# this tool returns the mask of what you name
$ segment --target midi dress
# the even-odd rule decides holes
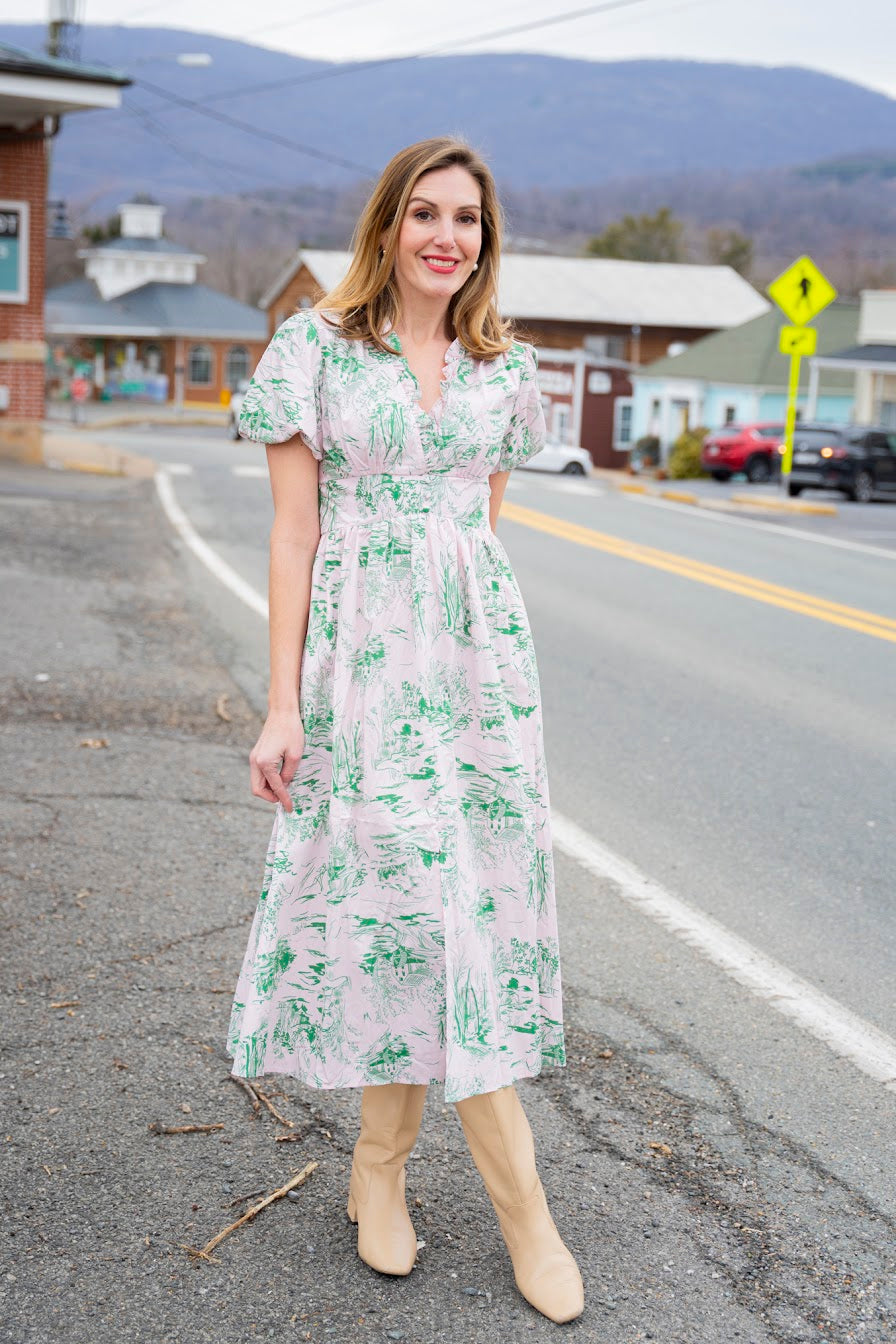
[[[514,468],[540,450],[546,436],[534,348],[520,341],[492,360],[476,360],[456,339],[447,350],[439,400],[427,413],[395,332],[384,330],[388,353],[369,342],[344,338],[321,311],[305,309],[280,325],[255,370],[240,411],[241,435],[271,445],[301,434],[319,463],[320,540],[314,557],[307,633],[300,659],[299,707],[305,733],[304,753],[288,789],[294,811],[277,805],[260,894],[235,995],[227,1044],[235,1077],[288,1074],[315,1088],[439,1082],[449,1102],[504,1086],[566,1062],[548,787],[538,670],[529,620],[506,550],[489,525],[489,474]]]

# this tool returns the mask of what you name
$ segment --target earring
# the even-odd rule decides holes
[[[472,269],[474,270],[474,271],[478,269],[478,262],[476,262],[476,264],[475,262]]]

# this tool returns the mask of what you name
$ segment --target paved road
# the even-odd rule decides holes
[[[288,1086],[278,1103],[305,1138],[275,1146],[276,1121],[251,1118],[245,1098],[225,1079],[220,1016],[244,941],[271,815],[245,793],[245,755],[263,698],[263,625],[172,539],[149,487],[11,471],[0,482],[5,600],[22,633],[0,669],[8,707],[6,811],[14,847],[7,882],[13,1017],[2,1084],[23,1118],[11,1128],[15,1246],[11,1340],[485,1339],[555,1337],[515,1296],[484,1200],[464,1160],[456,1126],[434,1089],[413,1175],[424,1252],[409,1282],[387,1284],[357,1265],[339,1205],[353,1134],[354,1098]],[[524,591],[539,650],[553,804],[558,813],[871,1023],[893,1033],[894,918],[886,858],[892,847],[891,642],[707,580],[706,565],[895,619],[891,560],[619,497],[609,490],[515,474],[500,527]],[[621,899],[617,885],[557,853],[571,1067],[525,1086],[556,1214],[583,1264],[589,1309],[573,1330],[583,1341],[688,1343],[741,1341],[885,1341],[894,1334],[894,1096]],[[172,481],[194,527],[253,585],[263,590],[269,507],[266,480],[232,472],[264,461],[251,446],[167,432],[140,449],[194,469]],[[293,1206],[278,1205],[222,1246],[215,1265],[191,1266],[178,1242],[200,1243],[230,1219],[233,1198],[274,1187],[310,1156],[321,1164]],[[146,1124],[185,1118],[225,1123],[223,1133],[149,1139]],[[539,531],[526,509],[566,531]],[[78,745],[106,735],[109,748]]]
[[[790,536],[785,527],[759,531],[727,517],[690,510],[660,509],[595,485],[519,472],[511,478],[502,530],[525,592],[539,648],[555,807],[662,882],[681,888],[704,909],[895,1035],[896,907],[888,875],[894,835],[889,796],[896,738],[891,667],[896,626],[896,553],[893,560]],[[261,593],[265,591],[270,505],[263,456],[252,445],[227,445],[210,464],[208,442],[178,455],[191,474],[174,478],[178,499],[205,540]],[[889,640],[831,624],[829,611],[809,616],[710,585],[705,570],[684,568],[687,561],[893,620]],[[545,537],[516,518],[514,504],[596,532],[602,549],[585,548],[576,537]],[[262,684],[265,650],[240,612],[241,656]],[[681,567],[669,572],[649,564],[651,548]]]

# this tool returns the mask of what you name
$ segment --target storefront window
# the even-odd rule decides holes
[[[210,347],[203,345],[190,346],[188,361],[188,382],[194,385],[202,385],[206,386],[212,384],[212,357]]]
[[[614,448],[618,451],[627,451],[632,445],[632,434],[634,402],[632,398],[617,397],[614,406]]]
[[[144,362],[147,372],[154,374],[160,373],[163,368],[163,354],[162,347],[155,343],[149,343],[144,346]]]
[[[236,389],[241,381],[248,379],[249,373],[249,357],[247,347],[239,346],[234,346],[229,349],[226,360],[225,383],[232,391]]]

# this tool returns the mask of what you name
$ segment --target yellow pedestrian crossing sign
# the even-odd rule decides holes
[[[815,353],[817,346],[817,329],[809,326],[785,326],[780,329],[779,342],[779,348],[782,353],[793,355],[810,356]]]
[[[837,297],[836,289],[808,256],[802,256],[773,281],[767,291],[769,295],[790,320],[797,325],[808,323]]]

